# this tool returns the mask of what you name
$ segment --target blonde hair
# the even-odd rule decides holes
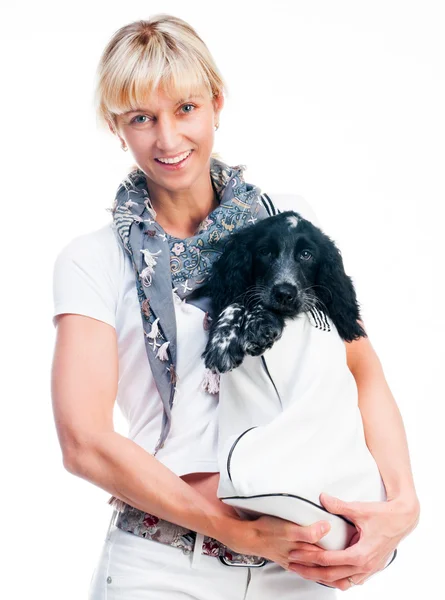
[[[186,97],[205,87],[212,99],[226,91],[227,87],[206,45],[191,26],[180,18],[163,13],[152,16],[147,20],[135,21],[117,30],[108,43],[102,54],[97,70],[97,81],[95,93],[96,119],[99,125],[108,128],[108,124],[117,129],[116,116],[120,114],[137,108],[149,94],[161,87],[171,97],[176,94]],[[220,159],[217,153],[211,154]]]

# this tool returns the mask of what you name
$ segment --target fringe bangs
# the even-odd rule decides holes
[[[107,127],[107,120],[115,124],[115,116],[140,107],[153,92],[161,88],[173,99],[189,96],[206,90],[210,97],[218,95],[224,86],[221,77],[192,43],[187,47],[176,40],[169,41],[169,36],[153,35],[148,41],[140,36],[128,37],[104,53],[98,70],[101,75],[96,88],[96,112],[100,125]]]

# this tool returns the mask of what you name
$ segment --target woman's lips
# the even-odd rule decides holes
[[[188,156],[180,162],[178,163],[172,164],[168,164],[160,162],[158,159],[155,159],[156,162],[160,167],[170,171],[173,171],[178,170],[184,168],[188,162],[192,155],[193,151],[193,149]]]

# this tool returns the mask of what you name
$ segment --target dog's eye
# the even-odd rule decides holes
[[[269,248],[265,247],[258,249],[258,254],[262,256],[267,256],[271,254],[271,250]]]
[[[307,260],[311,259],[313,255],[308,250],[304,250],[300,253],[299,258],[303,260]]]

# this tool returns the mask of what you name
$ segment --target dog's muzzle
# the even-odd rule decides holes
[[[297,287],[289,283],[275,284],[271,290],[271,300],[276,305],[275,309],[281,309],[287,312],[290,311],[294,312],[300,308],[300,301]]]

